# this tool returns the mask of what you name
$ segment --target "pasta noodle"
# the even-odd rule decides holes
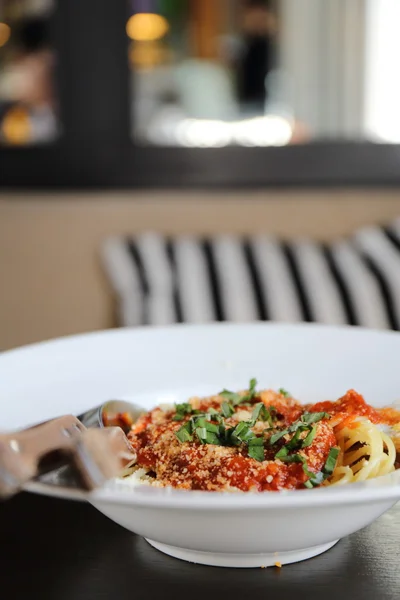
[[[336,466],[331,477],[325,485],[342,485],[348,483],[357,482],[387,474],[395,470],[396,450],[393,440],[386,434],[368,420],[363,418],[355,420],[350,426],[337,427],[335,433],[340,450]]]

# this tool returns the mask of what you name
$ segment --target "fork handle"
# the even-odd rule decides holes
[[[0,497],[6,497],[13,494],[25,483],[37,474],[40,461],[44,456],[54,451],[60,451],[71,452],[76,436],[84,432],[85,428],[75,416],[67,415],[22,431],[0,435]]]
[[[136,459],[136,455],[128,439],[119,427],[113,427],[102,429],[86,429],[75,416],[64,416],[29,429],[15,433],[0,435],[0,498],[10,496],[20,490],[25,483],[37,475],[39,464],[42,458],[55,451],[62,451],[67,455],[66,462],[71,462],[78,472],[82,483],[86,489],[91,490],[104,484],[106,480],[117,476],[125,466]]]

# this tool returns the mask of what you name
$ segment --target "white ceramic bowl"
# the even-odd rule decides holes
[[[331,328],[313,325],[278,325],[270,324],[230,325],[221,324],[205,326],[181,326],[159,329],[128,329],[78,336],[30,346],[0,355],[1,428],[11,430],[66,413],[79,413],[108,399],[117,397],[130,399],[149,408],[161,402],[181,401],[192,395],[207,395],[223,388],[242,389],[252,376],[258,377],[259,388],[285,388],[303,402],[339,398],[347,389],[355,388],[374,406],[383,406],[397,401],[400,396],[399,358],[400,354],[400,335],[352,328]],[[207,492],[188,492],[142,486],[129,490],[124,483],[113,482],[85,498],[97,509],[126,528],[143,536],[158,549],[176,557],[200,563],[223,566],[250,567],[290,563],[314,556],[330,548],[339,539],[367,525],[396,503],[400,496],[400,471],[388,476],[363,483],[334,488],[254,494],[223,494]],[[28,490],[72,498],[84,497],[80,492],[31,483]]]

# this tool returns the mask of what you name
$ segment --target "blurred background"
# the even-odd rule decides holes
[[[129,69],[131,132],[136,143],[163,146],[219,147],[229,145],[254,146],[283,145],[321,139],[358,140],[399,143],[400,127],[397,119],[400,91],[396,70],[396,60],[400,47],[396,26],[400,16],[400,2],[388,0],[358,0],[341,2],[327,0],[127,0],[125,30],[120,29],[119,36],[128,38],[127,55]],[[0,0],[0,108],[1,140],[3,144],[35,144],[54,141],[60,130],[55,79],[57,67],[56,41],[52,24],[56,0]],[[101,18],[93,12],[92,19]]]
[[[106,239],[155,232],[161,235],[209,236],[262,234],[283,240],[309,239],[314,243],[332,243],[365,227],[390,224],[400,213],[398,145],[400,141],[400,81],[396,62],[400,49],[400,0],[120,0],[117,7],[106,0],[81,0],[78,7],[58,0],[0,0],[0,271],[3,289],[0,304],[0,349],[50,337],[123,324],[116,308],[122,297],[102,251]]]
[[[57,106],[54,85],[55,54],[51,31],[51,20],[53,8],[52,0],[21,1],[17,0],[1,0],[0,7],[0,102],[1,143],[6,144],[40,144],[53,141],[56,137],[58,132]]]
[[[382,0],[342,2],[332,0],[229,0],[188,2],[183,0],[131,0],[132,15],[127,24],[127,32],[132,41],[129,50],[129,60],[134,82],[132,86],[133,133],[142,143],[207,147],[228,145],[261,146],[305,143],[314,139],[349,139],[399,142],[399,131],[395,126],[399,94],[395,81],[395,59],[400,45],[395,26],[400,14],[400,3]]]

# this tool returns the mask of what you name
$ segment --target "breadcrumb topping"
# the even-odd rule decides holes
[[[278,451],[293,438],[293,433],[284,434],[276,443],[271,444],[272,435],[289,427],[301,417],[305,409],[297,400],[272,390],[256,392],[248,402],[230,406],[231,414],[223,419],[224,428],[229,432],[244,422],[254,437],[260,438],[261,460],[257,460],[249,455],[250,444],[240,440],[236,445],[204,443],[193,434],[188,441],[181,441],[177,436],[178,431],[193,418],[193,411],[209,414],[209,422],[218,426],[222,419],[206,412],[211,410],[221,415],[227,399],[222,394],[205,398],[190,398],[184,409],[159,407],[142,416],[132,428],[129,438],[137,454],[137,467],[145,469],[147,480],[158,486],[171,486],[178,489],[218,491],[256,491],[294,489],[303,487],[308,477],[301,462],[289,462],[275,457]],[[316,424],[312,443],[298,451],[311,473],[319,473],[327,459],[330,450],[337,442],[328,420],[322,419]],[[265,418],[251,422],[254,408],[260,403],[270,411]],[[301,445],[312,426],[297,435]],[[268,414],[274,414],[273,424],[268,421]],[[235,395],[244,398],[246,391]]]

